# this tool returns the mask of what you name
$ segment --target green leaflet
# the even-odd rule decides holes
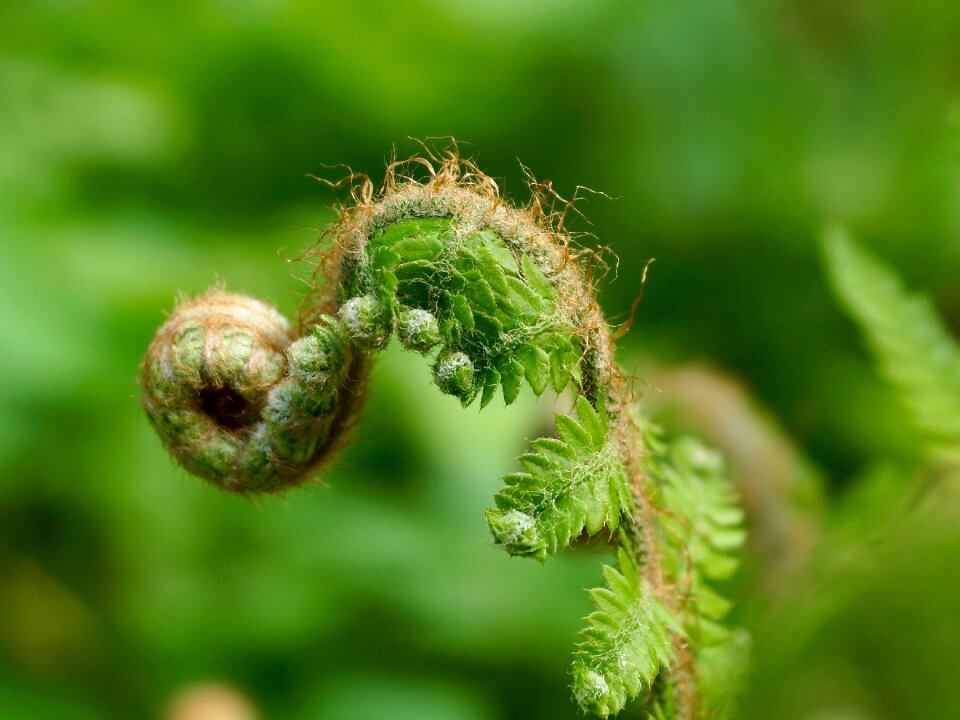
[[[742,687],[746,666],[749,661],[750,638],[747,632],[739,630],[732,633],[723,643],[700,649],[697,654],[695,669],[700,701],[698,720],[728,720],[736,715],[738,695]],[[651,701],[647,707],[647,720],[678,720],[677,688],[667,672],[662,672],[656,679],[651,690]]]
[[[839,299],[863,330],[886,378],[895,386],[912,415],[915,425],[935,444],[944,445],[955,451],[960,450],[960,349],[942,322],[928,297],[907,294],[900,279],[892,270],[875,259],[841,230],[835,229],[825,234],[824,245],[828,269]]]
[[[663,672],[656,679],[651,690],[652,697],[646,708],[647,712],[646,720],[673,720],[677,719],[676,687],[670,674]]]
[[[555,289],[534,262],[525,254],[509,247],[493,230],[460,231],[451,217],[405,219],[375,232],[364,250],[364,259],[351,286],[343,291],[352,297],[373,293],[392,322],[410,316],[411,309],[426,312],[436,318],[440,346],[451,353],[463,353],[473,364],[473,382],[469,385],[444,383],[442,389],[459,397],[465,406],[479,397],[484,407],[500,389],[506,404],[513,403],[525,382],[537,396],[551,386],[559,393],[579,371],[581,348],[573,327],[560,311]],[[417,348],[424,352],[430,349],[422,343]]]
[[[743,515],[720,456],[692,437],[681,437],[666,445],[654,426],[645,427],[645,444],[650,453],[645,459],[645,472],[658,486],[666,512],[660,516],[661,544],[664,568],[674,580],[682,599],[678,618],[695,659],[694,667],[703,707],[703,718],[718,720],[729,717],[748,651],[749,638],[745,632],[723,624],[732,604],[716,588],[732,577],[739,565],[738,553],[744,542]],[[667,703],[660,703],[660,713],[666,713]]]
[[[590,593],[597,609],[587,617],[587,626],[581,633],[581,639],[574,656],[572,690],[574,698],[581,710],[605,717],[619,712],[628,701],[651,687],[662,667],[668,667],[673,655],[671,632],[682,635],[682,631],[674,616],[653,597],[642,593],[639,582],[637,569],[627,552],[622,547],[618,553],[619,570],[606,564],[603,568],[606,587],[592,589]]]
[[[674,637],[684,637],[695,662],[695,672],[707,717],[718,720],[727,716],[744,651],[744,633],[729,630],[722,623],[731,605],[712,585],[728,580],[738,567],[736,555],[744,540],[743,517],[718,455],[691,438],[682,438],[668,447],[652,428],[647,428],[645,470],[666,507],[658,519],[664,570],[683,597],[676,615],[652,595],[642,593],[637,566],[626,548],[619,548],[618,569],[604,566],[605,586],[590,591],[597,610],[588,617],[573,663],[573,696],[582,710],[605,716],[618,713],[627,701],[650,689],[654,691],[653,717],[674,717],[673,684],[659,674],[672,661]],[[497,508],[486,513],[495,542],[512,554],[544,560],[582,532],[596,533],[605,525],[611,530],[617,527],[623,514],[632,513],[633,499],[622,463],[608,444],[607,417],[583,397],[577,397],[578,421],[564,415],[557,416],[557,438],[534,441],[534,451],[520,459],[525,471],[506,476],[506,487],[495,496]]]
[[[734,491],[723,473],[723,463],[719,455],[691,437],[684,437],[674,440],[661,456],[648,458],[647,469],[659,482],[664,502],[670,512],[664,514],[661,523],[665,548],[669,550],[665,557],[667,569],[674,577],[689,576],[690,611],[711,621],[722,621],[729,609],[729,602],[716,593],[709,584],[728,580],[738,568],[737,554],[745,539],[745,532],[742,527],[743,513],[738,505]]]
[[[586,398],[578,395],[576,405],[579,422],[565,415],[557,415],[557,439],[542,438],[532,443],[533,451],[519,458],[524,470],[504,477],[506,485],[495,497],[496,509],[487,510],[488,523],[495,542],[512,555],[532,557],[540,560],[566,546],[584,530],[591,535],[606,527],[612,531],[619,525],[621,515],[632,512],[633,501],[625,469],[615,450],[608,444],[608,422],[605,409],[595,410]]]
[[[743,684],[750,655],[750,635],[745,630],[735,629],[728,633],[725,639],[717,644],[701,648],[697,655],[697,679],[703,705],[703,720],[727,720],[735,716],[738,698]]]

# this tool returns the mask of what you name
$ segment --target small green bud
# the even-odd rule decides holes
[[[490,530],[496,544],[501,545],[511,556],[532,557],[542,561],[546,558],[546,544],[540,536],[534,518],[528,514],[515,509],[507,510],[487,510],[486,516]]]
[[[574,698],[582,710],[594,712],[605,716],[610,713],[606,708],[606,701],[610,694],[610,687],[605,677],[596,671],[583,667],[575,669],[572,689]]]
[[[164,366],[169,368],[172,376],[186,383],[199,383],[201,373],[205,368],[205,352],[207,344],[205,334],[204,319],[191,319],[177,328],[171,344],[168,356],[164,358]]]
[[[441,338],[437,318],[427,310],[417,308],[402,310],[399,317],[398,326],[398,337],[405,348],[424,353],[441,342]]]
[[[242,452],[240,460],[240,469],[241,477],[247,491],[256,492],[262,488],[269,487],[271,483],[275,481],[275,469],[271,455],[270,436],[264,425],[260,424],[250,436]]]
[[[165,446],[187,470],[227,489],[240,489],[238,465],[248,431],[256,425],[270,387],[282,379],[286,366],[285,348],[290,342],[291,330],[288,322],[271,306],[247,297],[214,290],[193,301],[181,304],[161,327],[148,349],[142,368],[143,406]]]
[[[220,429],[216,429],[195,445],[191,453],[183,456],[183,464],[189,471],[202,477],[217,478],[222,480],[224,487],[229,488],[236,473],[235,465],[239,454],[240,444],[237,438]]]
[[[453,395],[463,400],[469,398],[474,389],[474,365],[470,359],[465,353],[446,349],[437,358],[433,369],[434,381],[442,392]]]
[[[356,345],[367,350],[374,350],[382,348],[387,344],[391,331],[385,310],[379,300],[374,295],[365,295],[358,297],[351,298],[340,307],[339,316],[346,330],[347,334]]]
[[[312,392],[319,391],[331,382],[339,383],[348,363],[345,342],[339,322],[333,318],[328,318],[328,324],[315,327],[312,334],[293,342],[286,350],[290,375]]]
[[[316,445],[316,435],[308,431],[315,418],[321,415],[320,399],[310,394],[301,384],[290,378],[272,388],[268,396],[267,403],[262,414],[264,423],[270,439],[270,447],[272,454],[286,462],[299,464],[307,461]]]

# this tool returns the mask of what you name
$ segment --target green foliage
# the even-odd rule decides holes
[[[660,493],[665,509],[658,517],[663,569],[680,596],[676,610],[666,607],[651,585],[643,585],[644,574],[624,543],[618,550],[618,567],[604,566],[605,586],[589,591],[596,609],[589,616],[573,661],[573,695],[581,709],[604,717],[620,712],[628,701],[646,692],[651,693],[651,718],[678,718],[674,684],[664,670],[670,667],[678,639],[690,654],[705,718],[716,720],[729,717],[746,659],[747,634],[723,625],[731,605],[715,587],[731,578],[738,566],[736,555],[744,542],[743,517],[718,455],[690,437],[666,444],[654,426],[645,427],[647,479]],[[602,527],[601,517],[612,530],[617,527],[613,508],[625,511],[629,490],[620,467],[618,472],[597,471],[597,455],[606,451],[606,416],[578,397],[579,424],[564,415],[557,418],[560,439],[533,443],[539,452],[520,459],[531,472],[507,476],[507,487],[496,496],[498,509],[487,513],[495,540],[513,554],[542,559],[585,529],[591,534]],[[594,521],[587,520],[593,507]]]
[[[629,307],[645,260],[660,257],[623,357],[710,357],[762,397],[838,489],[852,469],[884,457],[901,461],[910,435],[864,363],[853,364],[847,334],[821,287],[808,230],[827,216],[849,219],[894,243],[910,278],[945,277],[958,260],[956,66],[959,3],[515,3],[394,3],[371,10],[363,3],[60,3],[15,0],[0,4],[0,188],[0,307],[3,311],[0,404],[3,546],[0,601],[0,704],[6,716],[28,719],[157,717],[176,687],[214,675],[245,689],[267,718],[573,719],[556,666],[594,562],[583,554],[540,574],[508,562],[475,539],[479,479],[503,473],[501,451],[541,421],[528,404],[461,416],[439,393],[423,395],[420,359],[388,350],[347,461],[324,478],[332,489],[251,508],[194,485],[160,452],[138,410],[132,369],[175,292],[199,293],[216,277],[235,289],[255,289],[292,312],[298,287],[275,249],[296,254],[338,199],[304,175],[338,176],[322,164],[341,161],[376,174],[391,139],[454,132],[513,195],[523,190],[517,158],[547,174],[561,193],[583,182],[621,197],[620,202],[589,202],[591,229],[618,253],[620,278],[605,289],[605,308],[618,313]],[[795,607],[765,633],[778,649],[803,625],[812,654],[764,672],[760,684],[787,701],[758,704],[755,718],[960,718],[956,597],[960,559],[954,526],[942,536],[951,548],[898,541],[877,576],[827,625],[810,624]],[[777,452],[733,421],[727,435],[758,459]],[[802,596],[836,606],[836,595],[815,585]],[[403,662],[378,652],[402,647]]]
[[[736,629],[724,634],[724,638],[714,644],[700,647],[697,654],[697,682],[702,704],[702,717],[706,720],[727,720],[736,716],[751,657],[751,635],[744,629]]]
[[[739,566],[739,553],[745,540],[744,516],[719,454],[691,437],[681,437],[667,444],[656,427],[648,424],[645,428],[645,444],[649,452],[645,459],[645,468],[650,479],[658,486],[666,510],[660,518],[664,568],[678,582],[677,589],[681,596],[677,617],[695,660],[695,672],[705,717],[714,719],[729,717],[747,658],[748,638],[744,631],[723,624],[732,606],[718,588],[733,577]]]
[[[960,348],[942,322],[929,298],[908,293],[899,277],[890,269],[874,258],[841,230],[835,228],[825,236],[825,248],[830,274],[839,299],[864,331],[884,374],[895,386],[918,428],[933,442],[960,449]]]
[[[956,567],[960,567],[960,537],[957,533],[960,483],[955,457],[926,454],[899,457],[895,446],[871,456],[847,484],[823,527],[823,536],[802,575],[794,580],[804,591],[778,596],[776,610],[765,617],[763,633],[756,633],[756,662],[737,714],[746,720],[800,720],[813,717],[895,717],[913,720],[960,717],[960,698],[955,691],[954,670],[960,663],[960,647],[957,643]],[[928,298],[908,292],[897,273],[837,228],[824,237],[824,261],[839,300],[865,334],[875,360],[909,410],[896,415],[895,433],[909,438],[911,424],[938,450],[957,450],[958,347]],[[872,420],[861,404],[852,411],[860,426]]]
[[[731,579],[739,564],[737,555],[744,542],[743,515],[734,491],[725,473],[722,457],[691,437],[682,437],[667,445],[654,427],[647,427],[646,442],[650,453],[646,459],[646,470],[659,486],[667,511],[661,520],[666,568],[672,576],[686,578],[683,619],[687,633],[699,644],[709,645],[724,640],[729,633],[718,624],[728,613],[731,604],[711,586]]]
[[[576,417],[556,416],[557,438],[539,438],[519,461],[523,470],[506,476],[487,518],[494,541],[510,554],[543,560],[580,537],[605,533],[617,548],[619,569],[604,567],[606,586],[590,591],[596,610],[588,618],[573,663],[573,694],[581,709],[608,717],[660,679],[660,712],[694,720],[685,708],[701,694],[695,682],[695,652],[726,640],[721,624],[729,606],[707,583],[728,578],[736,566],[726,554],[743,542],[732,494],[719,477],[719,460],[689,440],[676,446],[641,473],[642,438],[625,412],[629,398],[619,381],[621,371],[612,364],[613,339],[598,313],[588,274],[568,256],[569,237],[529,212],[508,208],[501,217],[488,208],[492,197],[457,178],[472,166],[453,155],[431,182],[385,183],[384,198],[371,214],[366,205],[346,211],[333,227],[334,245],[324,264],[324,278],[339,285],[338,319],[320,316],[326,329],[294,342],[277,311],[249,297],[213,292],[177,309],[152,342],[144,362],[145,407],[153,414],[169,414],[168,397],[182,398],[184,409],[230,442],[222,448],[212,433],[167,434],[166,443],[183,465],[214,452],[225,469],[209,479],[234,492],[285,489],[295,482],[273,482],[276,472],[292,466],[303,480],[338,447],[338,435],[358,410],[367,365],[396,332],[405,348],[427,355],[440,345],[433,362],[434,384],[467,405],[482,393],[481,408],[499,386],[509,406],[526,379],[537,396],[551,383],[558,393],[573,378],[577,380]],[[275,357],[291,342],[295,351],[286,355],[289,372],[269,386],[257,381],[260,353]],[[196,372],[158,396],[153,377],[174,378],[181,363],[160,360],[186,352],[195,358]],[[219,365],[237,369],[228,382],[210,381]],[[202,343],[183,341],[182,325],[200,336]],[[219,341],[222,336],[244,338],[239,347]],[[585,352],[579,352],[575,337],[591,339]],[[262,330],[257,335],[243,334],[244,322]],[[669,665],[676,656],[681,664],[674,675]]]
[[[371,294],[348,298],[339,309],[339,315],[348,336],[356,346],[367,351],[379,349],[385,346],[389,340],[391,327],[387,314],[376,297]]]
[[[284,489],[296,483],[274,483],[275,468],[295,467],[297,480],[310,478],[356,413],[368,364],[396,332],[405,348],[427,355],[440,345],[433,362],[434,384],[466,405],[483,392],[482,408],[499,386],[509,406],[525,379],[538,396],[551,384],[558,393],[574,377],[576,417],[556,416],[557,438],[539,438],[519,461],[523,470],[509,475],[486,517],[495,542],[511,554],[544,560],[582,535],[592,537],[604,530],[617,549],[619,570],[604,566],[606,587],[590,591],[596,610],[588,618],[573,663],[573,693],[580,708],[608,717],[653,684],[678,653],[689,664],[687,644],[720,644],[719,629],[708,634],[705,623],[722,621],[728,607],[705,583],[729,575],[735,567],[719,554],[740,545],[733,496],[710,474],[719,468],[701,446],[683,445],[645,479],[637,466],[643,440],[625,413],[629,398],[619,381],[620,371],[611,361],[614,340],[597,309],[589,276],[568,254],[569,236],[526,210],[490,210],[491,195],[460,179],[460,172],[480,173],[453,155],[430,180],[399,185],[388,178],[381,203],[371,213],[366,205],[347,210],[333,226],[333,247],[323,260],[324,280],[338,283],[338,319],[320,315],[324,328],[296,341],[277,311],[254,299],[215,291],[179,307],[154,338],[144,361],[144,403],[151,415],[169,415],[169,397],[182,399],[183,409],[230,441],[225,447],[211,441],[212,433],[166,434],[167,445],[183,465],[214,452],[225,468],[210,480],[233,492]],[[280,358],[287,345],[289,372],[267,385],[258,381],[261,355]],[[689,670],[661,679],[660,691],[699,699]],[[173,382],[182,363],[166,358],[186,353],[195,360],[188,382]],[[223,382],[215,372],[223,364],[234,372]],[[654,500],[660,488],[666,507],[663,517]],[[242,338],[240,345],[220,341],[223,336]],[[591,339],[582,353],[575,337]],[[692,558],[693,571],[681,561]]]
[[[537,396],[550,386],[559,393],[576,373],[581,351],[570,321],[563,316],[554,287],[525,252],[509,247],[492,229],[461,231],[450,218],[413,218],[399,221],[376,231],[365,249],[366,260],[352,287],[345,289],[350,294],[377,292],[381,303],[401,324],[398,329],[402,338],[409,335],[407,324],[412,310],[427,312],[438,320],[438,341],[450,352],[463,353],[473,364],[474,375],[469,384],[440,382],[441,389],[459,397],[465,406],[481,396],[481,406],[487,406],[499,388],[507,405],[513,403],[525,381]]]
[[[611,531],[617,528],[622,515],[631,513],[633,505],[628,479],[622,461],[609,443],[606,408],[594,409],[586,398],[578,395],[576,405],[579,422],[566,415],[557,415],[558,438],[542,438],[532,443],[533,451],[518,458],[525,470],[505,476],[506,487],[495,495],[496,508],[487,512],[488,522],[496,543],[512,555],[532,557],[541,560],[566,546],[584,531],[593,536],[606,526]]]
[[[621,711],[626,702],[650,687],[660,670],[668,666],[673,655],[671,632],[682,635],[682,630],[673,615],[653,596],[641,588],[637,567],[624,549],[618,552],[618,569],[608,565],[603,566],[606,587],[591,589],[590,594],[597,609],[587,617],[587,626],[581,633],[581,640],[575,653],[572,688],[575,699],[582,710],[606,717]]]

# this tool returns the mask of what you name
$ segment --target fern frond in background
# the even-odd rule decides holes
[[[960,452],[960,348],[941,320],[931,300],[924,296],[909,293],[896,273],[872,256],[842,230],[835,227],[826,233],[824,243],[829,272],[839,299],[864,332],[884,375],[895,387],[917,426],[933,444]]]
[[[957,534],[960,482],[957,463],[960,355],[955,341],[928,298],[908,292],[898,274],[839,229],[832,229],[823,238],[825,267],[840,302],[866,337],[874,360],[908,410],[895,418],[892,430],[909,436],[910,428],[921,430],[921,442],[938,452],[903,455],[877,448],[846,483],[824,523],[819,542],[785,593],[782,589],[756,637],[755,663],[738,712],[747,720],[802,720],[815,717],[891,717],[920,720],[960,717],[960,699],[955,692],[954,671],[959,662],[955,569],[960,561],[960,538]],[[863,411],[857,406],[851,416],[859,419]]]

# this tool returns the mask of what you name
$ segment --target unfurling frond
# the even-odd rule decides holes
[[[617,567],[604,566],[605,587],[590,591],[596,610],[588,616],[573,662],[573,693],[580,708],[606,717],[620,711],[628,700],[644,695],[656,717],[687,720],[704,717],[698,709],[722,707],[711,695],[743,660],[724,651],[731,637],[721,625],[729,605],[712,585],[729,577],[736,565],[730,554],[742,540],[739,511],[712,455],[688,442],[647,452],[633,417],[627,384],[614,358],[614,339],[594,297],[590,268],[581,267],[569,233],[549,210],[544,186],[536,186],[530,208],[511,207],[498,193],[496,183],[453,152],[440,161],[417,158],[405,170],[395,163],[378,195],[366,184],[356,189],[353,206],[344,209],[316,252],[317,281],[296,328],[267,304],[218,291],[181,306],[159,332],[142,363],[143,405],[166,447],[187,470],[235,494],[278,493],[307,481],[339,451],[361,407],[370,362],[395,336],[404,348],[430,357],[435,386],[466,404],[487,405],[499,392],[509,406],[526,383],[536,396],[571,387],[577,416],[557,415],[557,438],[539,438],[519,460],[521,470],[508,476],[486,517],[495,542],[510,554],[544,559],[582,536],[597,536],[617,547]],[[405,172],[424,165],[430,170],[420,182]]]

